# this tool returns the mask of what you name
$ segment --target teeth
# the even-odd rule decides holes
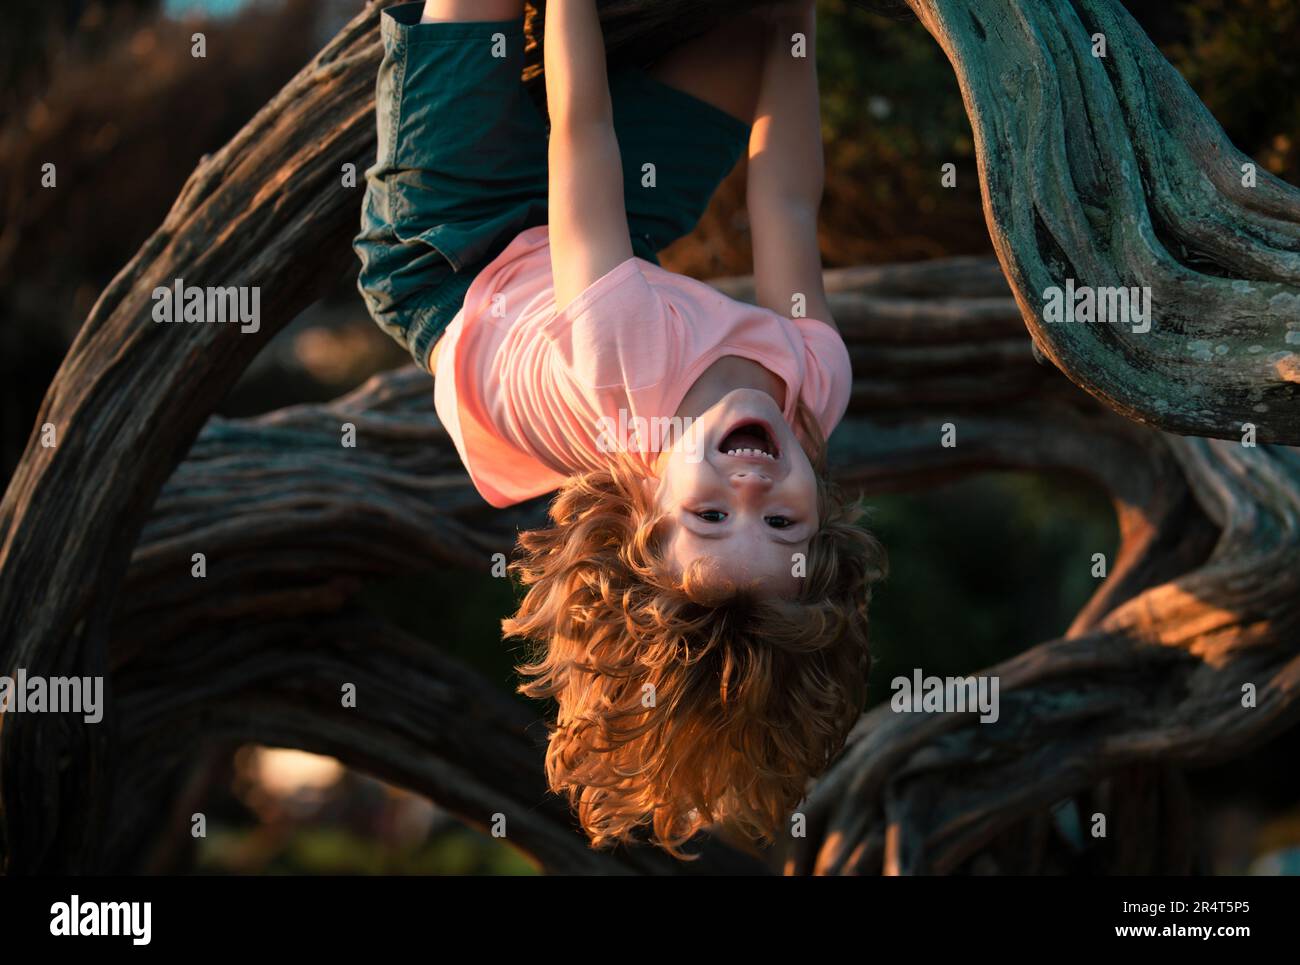
[[[732,456],[763,456],[774,461],[776,457],[769,453],[759,449],[744,448],[740,449],[732,449],[727,451],[727,455]]]

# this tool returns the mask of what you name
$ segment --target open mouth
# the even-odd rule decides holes
[[[780,454],[769,428],[756,420],[741,424],[727,433],[719,444],[718,450],[728,456],[741,457],[763,457],[776,461]]]

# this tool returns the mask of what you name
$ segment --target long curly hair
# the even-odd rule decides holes
[[[629,461],[612,460],[608,468],[571,477],[550,504],[550,525],[519,535],[520,556],[511,566],[528,591],[514,616],[503,621],[504,634],[531,642],[531,657],[517,669],[528,680],[518,688],[529,697],[557,699],[559,715],[550,730],[545,770],[552,791],[566,793],[594,847],[633,840],[649,831],[654,841],[682,859],[681,846],[700,830],[716,823],[756,844],[770,843],[805,792],[807,781],[829,766],[862,709],[869,662],[866,616],[873,584],[886,574],[882,546],[859,523],[861,508],[845,498],[825,474],[824,449],[815,421],[805,409],[799,413],[804,445],[818,471],[819,531],[811,538],[800,595],[794,599],[768,598],[706,578],[700,559],[675,578],[659,556],[658,526],[662,518],[640,468]]]

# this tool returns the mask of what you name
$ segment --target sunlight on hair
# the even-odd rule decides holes
[[[570,478],[551,503],[550,526],[521,534],[515,572],[528,590],[516,614],[502,623],[505,635],[530,641],[532,658],[517,669],[528,680],[519,689],[531,698],[556,698],[559,713],[551,729],[546,764],[551,789],[567,795],[595,847],[648,836],[680,857],[682,845],[705,827],[719,824],[755,842],[770,842],[803,794],[806,781],[829,765],[862,710],[868,666],[867,611],[872,585],[886,574],[881,546],[859,523],[861,511],[822,476],[818,480],[822,526],[811,541],[807,572],[798,600],[768,598],[719,579],[705,560],[696,560],[679,581],[657,556],[653,494],[631,463],[615,461],[609,469]],[[820,441],[807,445],[821,463]]]

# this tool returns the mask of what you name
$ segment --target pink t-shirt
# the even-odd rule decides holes
[[[828,436],[848,407],[852,370],[846,347],[836,330],[819,320],[791,318],[729,298],[708,285],[632,256],[609,271],[557,313],[554,299],[547,226],[522,231],[475,279],[459,312],[441,338],[436,365],[435,407],[479,493],[494,507],[504,507],[553,491],[570,475],[603,467],[611,426],[637,426],[636,420],[672,416],[689,389],[710,364],[730,354],[756,361],[786,384],[785,417],[792,425],[798,398],[802,397]]]

